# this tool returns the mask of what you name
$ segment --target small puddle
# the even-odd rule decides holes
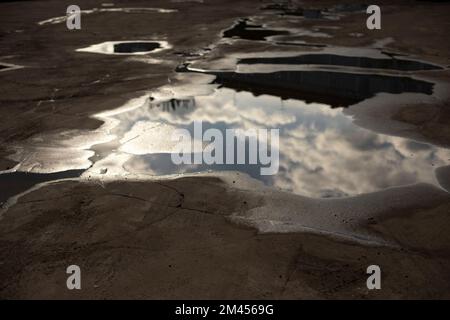
[[[169,49],[170,45],[165,41],[143,41],[138,40],[134,41],[110,41],[97,44],[84,48],[77,49],[76,52],[85,52],[105,54],[128,55],[140,55],[158,52],[162,50]]]
[[[275,43],[278,45],[294,46],[307,47],[324,48],[328,46],[324,44],[315,43],[297,42],[283,41],[279,41]]]
[[[126,53],[145,52],[150,52],[156,49],[161,48],[160,44],[156,42],[122,42],[124,43],[120,43],[114,44],[114,53]]]
[[[224,31],[222,36],[225,38],[237,38],[249,40],[255,40],[259,41],[261,40],[265,40],[269,37],[283,35],[289,35],[290,32],[283,30],[275,30],[267,29],[260,25],[249,24],[248,19],[244,19],[238,21],[232,28]]]
[[[23,68],[23,66],[7,63],[2,63],[4,62],[0,63],[0,72],[3,72],[18,69]]]
[[[18,172],[4,173],[0,174],[0,205],[3,205],[9,198],[13,196],[21,193],[27,190],[40,183],[62,179],[73,178],[77,178],[82,174],[84,170],[68,170],[59,172],[43,174],[39,173]]]

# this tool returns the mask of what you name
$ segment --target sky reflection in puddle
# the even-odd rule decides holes
[[[203,96],[187,97],[179,101],[172,99],[162,102],[149,101],[142,107],[113,116],[120,121],[114,132],[121,138],[119,151],[106,158],[106,163],[119,159],[125,162],[121,165],[127,172],[161,175],[207,171],[238,170],[263,181],[265,184],[311,197],[339,197],[371,192],[391,187],[423,182],[437,184],[434,172],[435,168],[449,163],[450,154],[448,150],[398,137],[377,134],[354,125],[349,117],[343,114],[341,108],[333,109],[328,105],[291,99],[283,100],[278,97],[266,95],[254,96],[251,92],[242,91],[238,92],[229,88],[219,88],[212,94]],[[174,144],[171,140],[171,132],[177,128],[185,128],[192,132],[194,121],[203,121],[205,131],[209,126],[223,131],[228,128],[254,129],[259,128],[280,128],[280,171],[274,176],[259,176],[259,165],[173,165],[170,156]]]

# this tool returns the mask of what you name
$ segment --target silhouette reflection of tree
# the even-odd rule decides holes
[[[250,19],[242,19],[236,24],[231,28],[223,32],[223,38],[231,38],[235,37],[248,40],[264,40],[268,37],[280,35],[289,35],[290,32],[283,30],[272,30],[264,28],[262,25],[257,25],[249,24],[248,21]]]
[[[193,98],[181,99],[175,99],[173,98],[165,101],[155,102],[150,103],[150,108],[156,108],[160,109],[165,112],[178,112],[184,110],[189,110],[195,108],[195,99]]]

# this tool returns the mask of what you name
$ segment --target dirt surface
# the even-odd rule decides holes
[[[115,299],[119,298],[158,299],[170,298],[253,299],[354,298],[358,299],[397,298],[450,299],[450,197],[446,191],[428,185],[388,189],[383,192],[339,200],[314,200],[282,192],[244,186],[229,179],[210,176],[194,176],[173,180],[129,180],[105,181],[96,178],[53,182],[41,185],[3,206],[0,216],[0,297],[4,299],[26,298],[75,299],[80,298]],[[16,164],[9,158],[14,146],[46,133],[57,133],[67,130],[94,130],[103,123],[90,117],[100,111],[114,109],[142,93],[175,81],[175,68],[191,54],[209,48],[202,59],[211,63],[235,52],[248,52],[274,49],[271,42],[237,42],[232,46],[218,42],[222,30],[230,27],[238,18],[258,15],[279,27],[298,27],[309,29],[317,25],[339,26],[339,29],[323,29],[333,37],[319,38],[300,36],[298,40],[337,46],[358,47],[372,46],[381,40],[391,38],[382,50],[402,53],[444,66],[450,66],[449,4],[417,1],[377,1],[383,11],[382,30],[370,32],[365,27],[366,14],[354,13],[343,16],[339,21],[283,20],[258,8],[267,1],[203,1],[205,2],[133,1],[114,2],[116,7],[150,7],[179,10],[171,13],[146,12],[94,14],[82,16],[82,31],[67,31],[65,23],[38,25],[39,21],[64,15],[69,1],[23,1],[0,3],[0,62],[19,65],[24,68],[0,71],[0,170],[9,170]],[[405,104],[378,118],[372,115],[360,124],[378,130],[378,122],[393,121],[408,125],[408,130],[402,131],[393,126],[379,130],[396,135],[413,136],[419,140],[446,147],[450,145],[450,113],[448,97],[434,102]],[[103,41],[130,40],[167,40],[173,48],[141,58],[84,53],[74,51]],[[82,271],[82,290],[66,290],[67,265],[78,264]],[[374,263],[382,268],[382,290],[368,290],[366,268]],[[332,7],[335,1],[302,1],[310,8]],[[449,70],[426,74],[444,83],[450,82]],[[449,168],[437,171],[442,187],[449,186]],[[286,233],[272,233],[265,223],[286,224]],[[100,8],[102,1],[78,1],[81,9]],[[331,223],[320,220],[317,212],[330,212]],[[279,214],[278,219],[266,221],[267,211]],[[283,51],[299,50],[296,46],[285,45]],[[349,237],[338,236],[343,229]],[[362,37],[350,36],[362,32]]]
[[[361,228],[373,229],[386,238],[395,238],[396,246],[369,246],[306,233],[262,234],[253,229],[240,226],[229,221],[230,215],[266,206],[277,199],[286,199],[286,195],[276,193],[270,197],[230,187],[219,178],[183,178],[178,180],[162,182],[111,182],[100,186],[96,183],[60,182],[42,188],[25,196],[5,214],[0,225],[0,242],[2,285],[0,296],[6,298],[136,298],[222,299],[338,298],[449,298],[449,220],[450,199],[448,195],[440,194],[428,199],[425,192],[422,206],[416,208],[406,205],[402,211],[381,207],[377,216],[361,223]],[[67,290],[65,268],[71,264],[77,264],[82,268],[83,289],[76,292]],[[383,290],[369,291],[366,286],[366,267],[372,264],[379,264],[383,271]],[[301,203],[300,199],[290,198],[291,203]]]

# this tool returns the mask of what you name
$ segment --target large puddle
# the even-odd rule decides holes
[[[114,116],[121,122],[115,131],[122,138],[120,148],[102,164],[120,162],[119,166],[129,172],[156,176],[207,171],[235,170],[244,172],[268,185],[313,197],[339,197],[359,194],[380,190],[385,188],[423,182],[438,184],[433,172],[435,168],[449,163],[450,151],[429,145],[402,138],[378,134],[354,125],[350,117],[343,114],[341,109],[333,109],[327,104],[296,99],[282,99],[278,96],[263,94],[256,96],[250,92],[223,87],[217,89],[210,95],[169,99],[165,101],[147,101],[142,107]],[[255,128],[280,128],[280,141],[279,145],[280,163],[279,172],[272,176],[260,176],[260,165],[194,165],[175,165],[171,160],[171,132],[176,128],[186,128],[193,136],[194,130],[194,121],[202,121],[204,130],[211,128],[219,129],[225,137],[225,129],[236,128],[246,129]]]
[[[323,52],[290,56],[269,56],[254,58],[247,56],[237,59],[235,71],[221,71],[193,69],[187,65],[177,68],[178,74],[187,83],[190,89],[169,85],[139,99],[140,104],[132,107],[124,107],[96,116],[107,123],[108,131],[114,138],[82,150],[91,152],[89,159],[94,163],[82,175],[114,176],[119,179],[129,174],[153,177],[210,171],[239,171],[261,181],[269,186],[316,198],[343,197],[378,191],[386,188],[424,182],[439,186],[434,169],[450,164],[450,150],[399,137],[378,134],[355,125],[350,117],[342,112],[344,108],[374,97],[379,93],[390,94],[393,100],[399,95],[417,94],[425,96],[433,94],[434,84],[414,77],[412,71],[432,70],[441,68],[425,62],[403,59],[348,56]],[[279,129],[279,169],[275,175],[261,175],[262,164],[250,164],[249,141],[245,140],[245,164],[174,164],[171,155],[176,152],[171,134],[177,129],[186,129],[193,136],[197,122],[202,122],[202,133],[209,128],[217,129],[225,138],[227,129]],[[104,42],[78,51],[117,54],[138,54],[168,48],[168,43],[151,41]],[[72,170],[46,175],[17,173],[0,176],[2,180],[20,181],[18,186],[1,193],[8,196],[24,188],[22,180],[27,180],[27,186],[63,177],[76,177],[84,171]],[[243,20],[223,35],[232,37],[239,36],[254,40],[272,36],[279,32],[262,29]],[[45,172],[46,167],[39,159],[25,157],[35,167]],[[223,147],[224,158],[228,150]],[[80,166],[88,167],[80,160]],[[193,149],[192,155],[200,151]]]

